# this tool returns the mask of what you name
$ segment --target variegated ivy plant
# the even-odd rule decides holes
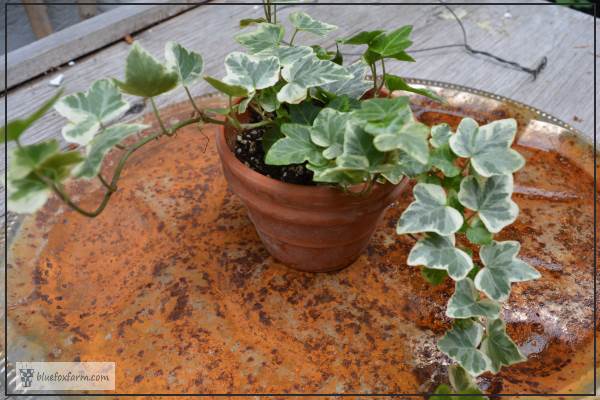
[[[81,214],[91,217],[100,215],[117,189],[118,180],[128,158],[138,149],[158,138],[172,136],[183,126],[206,123],[230,124],[240,129],[264,128],[265,163],[276,165],[302,164],[312,172],[315,183],[341,186],[362,185],[366,193],[377,183],[397,183],[406,178],[415,178],[414,199],[398,221],[397,232],[417,241],[408,256],[408,265],[421,267],[424,278],[435,284],[449,277],[455,282],[455,290],[447,305],[446,315],[454,320],[453,326],[439,342],[439,349],[458,364],[449,368],[450,384],[438,387],[437,395],[480,393],[473,378],[487,371],[496,373],[503,367],[526,359],[506,332],[500,305],[508,299],[512,283],[538,278],[540,273],[518,258],[520,244],[513,241],[495,241],[492,236],[517,219],[518,207],[512,200],[513,173],[525,165],[522,156],[511,148],[516,132],[516,122],[510,118],[480,126],[470,118],[462,119],[455,133],[445,123],[430,128],[414,119],[408,97],[393,96],[394,90],[410,91],[439,100],[433,92],[409,86],[402,78],[385,72],[386,61],[414,61],[409,54],[411,26],[387,32],[379,30],[362,32],[337,41],[333,52],[318,45],[295,45],[298,34],[323,38],[338,27],[317,20],[303,12],[289,13],[289,32],[277,19],[277,6],[264,1],[265,18],[242,20],[240,26],[250,29],[234,38],[247,50],[230,53],[225,60],[225,76],[221,79],[204,76],[202,56],[176,43],[166,43],[164,64],[135,43],[126,59],[125,80],[103,79],[93,83],[88,91],[62,97],[60,92],[28,118],[11,121],[0,135],[11,144],[7,184],[9,211],[32,212],[43,206],[52,192]],[[22,133],[53,106],[67,121],[61,136],[78,149],[61,150],[57,139],[29,145],[22,143]],[[153,99],[179,87],[185,91],[195,112],[191,118],[169,125],[163,121]],[[125,140],[149,128],[145,125],[117,122],[130,107],[123,94],[140,97],[151,104],[160,129],[140,136],[137,141]],[[75,203],[63,184],[69,179],[98,179],[106,191],[96,208],[89,210]],[[228,97],[227,107],[202,111],[194,102],[190,87],[203,79]],[[360,60],[345,66],[339,46],[360,45],[366,48]],[[109,179],[103,176],[102,161],[111,149],[122,153]],[[259,122],[241,123],[237,116],[251,111]],[[375,77],[382,71],[381,79],[365,80],[368,71]]]

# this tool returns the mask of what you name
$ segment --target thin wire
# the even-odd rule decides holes
[[[532,75],[534,82],[546,66],[548,61],[546,56],[543,57],[535,68],[528,68],[516,62],[505,59],[486,51],[475,49],[468,44],[467,33],[465,28],[461,20],[449,6],[441,0],[438,0],[452,15],[458,24],[462,32],[463,38],[463,43],[436,46],[432,47],[410,50],[410,53],[414,53],[441,49],[455,47],[462,47],[469,53],[475,55],[479,54],[493,59],[501,63],[505,64]],[[362,53],[344,53],[344,55],[353,55],[355,56],[362,55]]]

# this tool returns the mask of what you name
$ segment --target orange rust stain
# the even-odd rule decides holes
[[[119,393],[333,393],[429,392],[444,378],[448,360],[436,350],[435,342],[450,324],[443,311],[454,286],[449,282],[433,288],[422,279],[418,270],[404,264],[412,241],[394,235],[395,222],[410,199],[391,206],[365,254],[349,268],[333,274],[304,274],[289,269],[273,260],[262,246],[239,200],[228,192],[214,147],[215,128],[187,127],[174,139],[160,140],[136,153],[125,170],[117,192],[103,214],[92,221],[64,208],[54,199],[43,211],[25,221],[9,252],[9,343],[26,349],[34,358],[55,361],[116,361]],[[526,168],[516,175],[517,193],[514,197],[522,211],[517,222],[501,234],[499,238],[523,241],[522,256],[543,273],[539,281],[513,285],[513,296],[504,311],[509,330],[530,361],[505,369],[498,376],[484,375],[479,382],[491,393],[547,393],[580,389],[579,378],[591,368],[593,189],[592,178],[571,161],[588,150],[566,143],[559,153],[527,147],[518,148],[528,160]],[[480,122],[518,114],[509,108],[484,112],[473,109],[437,110],[425,101],[416,106],[419,117],[428,124],[444,121],[456,126],[461,115],[472,115]],[[90,183],[72,186],[85,206],[94,206],[100,187]],[[187,118],[190,110],[183,105],[164,110],[165,119]],[[114,154],[105,167],[108,176],[118,154]],[[525,126],[528,116],[519,114],[519,126]]]

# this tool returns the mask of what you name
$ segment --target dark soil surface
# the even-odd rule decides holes
[[[266,128],[254,128],[238,134],[235,146],[235,156],[246,165],[261,174],[288,183],[307,185],[312,185],[316,184],[312,180],[313,172],[305,168],[305,164],[298,164],[283,166],[266,165],[264,161],[265,155],[262,142],[263,136],[266,131]]]

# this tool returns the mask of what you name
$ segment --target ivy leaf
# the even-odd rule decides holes
[[[422,275],[426,281],[434,286],[436,286],[442,283],[449,274],[444,270],[440,270],[423,267],[421,270]]]
[[[359,99],[352,98],[346,95],[338,95],[334,99],[327,103],[327,107],[343,112],[350,112],[360,108],[361,105]]]
[[[350,120],[350,114],[337,111],[330,108],[323,108],[314,121],[310,136],[313,143],[324,148],[323,155],[326,159],[334,159],[343,153],[344,139],[348,124]]]
[[[455,240],[454,235],[448,236],[441,236],[434,233],[418,241],[413,247],[408,256],[407,264],[411,266],[417,266],[421,265],[431,269],[442,270],[447,271],[449,276],[455,281],[459,281],[465,278],[474,265],[471,258],[463,251],[455,247]]]
[[[293,26],[299,31],[303,31],[311,33],[321,37],[325,37],[330,32],[338,28],[337,26],[322,22],[315,19],[303,12],[294,12],[289,15],[289,19]]]
[[[542,275],[535,269],[516,257],[520,249],[520,244],[515,241],[507,241],[501,242],[493,241],[491,245],[486,245],[481,247],[479,254],[485,268],[481,269],[475,278],[475,285],[477,289],[482,291],[490,298],[496,301],[503,301],[507,299],[510,293],[511,287],[511,283],[525,281],[539,278]]]
[[[486,179],[479,179],[474,176],[468,176],[462,180],[458,197],[460,203],[473,211],[477,211],[479,217],[485,226],[490,232],[494,233],[498,232],[515,221],[518,215],[519,209],[516,203],[511,200],[511,196],[513,191],[513,179],[512,175],[497,175]]]
[[[307,168],[313,172],[313,182],[333,183],[338,184],[343,186],[362,183],[368,178],[369,174],[368,172],[361,170],[354,170],[354,169],[337,166],[335,162],[331,161],[330,163],[322,166],[318,166],[307,164]]]
[[[37,178],[33,177],[26,178],[13,181],[9,179],[7,182],[7,207],[8,211],[16,213],[32,213],[40,209],[46,202],[52,190],[43,182]]]
[[[338,96],[345,95],[355,99],[360,99],[364,94],[367,91],[371,88],[372,84],[371,82],[365,80],[365,76],[368,68],[363,62],[359,61],[345,68],[352,76],[351,78],[328,84],[322,86],[323,89]]]
[[[382,30],[377,30],[373,31],[363,31],[349,38],[345,39],[338,40],[339,43],[353,45],[361,45],[365,44],[367,45],[371,43],[374,39],[385,32]]]
[[[449,318],[460,319],[475,317],[498,318],[500,310],[500,306],[495,302],[489,299],[479,299],[479,294],[473,282],[469,277],[456,282],[455,287],[455,291],[448,303],[446,314]]]
[[[87,92],[79,92],[64,97],[57,102],[55,106],[56,111],[64,117],[68,119],[69,123],[62,129],[62,134],[66,141],[72,143],[76,143],[80,145],[86,145],[100,129],[102,124],[106,124],[116,119],[129,109],[129,104],[121,98],[122,96],[114,82],[110,80],[105,79],[94,82]]]
[[[431,151],[429,159],[431,165],[435,167],[441,171],[446,177],[455,177],[460,174],[461,170],[454,162],[456,160],[456,156],[452,153],[448,144],[443,145],[435,148]]]
[[[308,125],[312,126],[314,121],[321,110],[322,109],[309,102],[302,102],[304,103],[289,105],[290,118],[293,123]]]
[[[397,229],[397,234],[428,232],[434,232],[445,237],[459,230],[463,223],[463,218],[460,212],[446,205],[446,195],[442,187],[433,184],[419,183],[413,189],[415,200],[406,208],[398,222]]]
[[[460,364],[470,375],[477,376],[491,368],[491,362],[486,354],[477,349],[483,337],[483,327],[480,325],[469,320],[465,320],[460,324],[455,323],[452,329],[445,334],[438,342],[438,348],[449,357]]]
[[[476,121],[470,118],[464,118],[460,123],[456,133],[448,140],[454,153],[461,157],[470,157],[473,168],[480,175],[486,177],[511,174],[524,166],[525,162],[522,156],[516,151],[510,148],[516,134],[517,125],[514,119],[497,120],[486,125],[479,127]]]
[[[479,388],[473,377],[463,368],[459,365],[452,365],[448,367],[448,373],[450,382],[455,391],[460,394],[480,394],[483,396],[458,396],[458,400],[486,400],[488,399]],[[456,400],[456,396],[452,399]]]
[[[47,141],[20,147],[16,147],[10,152],[9,163],[7,174],[8,181],[13,181],[25,178],[32,172],[39,167],[42,163],[55,154],[59,153],[59,144],[57,140],[51,140]]]
[[[418,94],[430,98],[434,100],[442,103],[446,103],[446,100],[439,96],[431,90],[425,89],[416,88],[411,86],[402,78],[398,76],[390,74],[386,74],[384,79],[384,83],[388,90],[392,92],[398,90],[406,91]]]
[[[261,17],[262,18],[248,18],[240,20],[239,24],[240,28],[244,28],[252,25],[261,23],[265,23],[267,22],[266,19]]]
[[[195,52],[188,50],[181,45],[172,41],[168,41],[165,47],[165,58],[167,63],[167,67],[176,71],[179,77],[180,82],[185,86],[189,86],[202,78],[203,64],[203,60],[201,55]]]
[[[280,104],[277,98],[277,93],[275,87],[270,87],[260,91],[257,97],[257,101],[264,111],[269,112],[273,112],[279,108]]]
[[[125,82],[113,79],[122,92],[129,94],[146,98],[156,96],[171,90],[177,86],[178,80],[177,72],[167,68],[158,61],[150,54],[140,46],[138,42],[135,42],[127,57],[125,73]]]
[[[79,151],[69,151],[65,152],[59,152],[47,158],[38,168],[41,174],[56,182],[59,182],[67,178],[74,166],[80,163],[84,160]]]
[[[235,40],[243,46],[246,47],[251,54],[258,53],[266,49],[278,47],[284,36],[284,27],[278,24],[259,23],[257,29],[251,32],[239,34],[235,36]]]
[[[204,79],[212,86],[216,89],[225,94],[231,97],[245,97],[249,95],[248,91],[245,87],[237,85],[230,85],[215,78],[209,76],[205,76]]]
[[[397,150],[395,151],[387,152],[386,163],[379,166],[373,171],[379,173],[383,176],[383,177],[393,184],[398,184],[404,176],[414,177],[430,169],[427,164],[422,164],[404,152]]]
[[[22,133],[43,116],[52,107],[62,94],[62,89],[51,98],[44,103],[35,111],[27,117],[23,119],[16,119],[8,122],[5,130],[4,124],[0,129],[0,140],[1,142],[18,140]]]
[[[230,85],[242,86],[251,94],[257,90],[266,88],[275,85],[279,79],[279,72],[280,68],[279,61],[276,57],[267,57],[261,58],[249,55],[239,52],[232,52],[225,58],[225,67],[227,74],[223,80],[226,83]]]
[[[500,319],[488,320],[486,330],[487,334],[481,345],[481,351],[489,357],[491,361],[491,372],[498,373],[502,366],[507,366],[527,360],[527,358],[522,354],[517,346],[507,334],[504,321]]]
[[[323,85],[329,83],[352,78],[352,76],[345,68],[330,61],[322,60],[313,55],[296,60],[293,64],[284,66],[281,73],[282,77],[287,83],[278,94],[278,100],[283,103],[284,102],[295,104],[299,103],[305,99],[309,88]]]
[[[339,166],[349,169],[371,172],[375,171],[382,162],[385,156],[374,147],[372,137],[367,133],[357,124],[351,122],[347,124],[347,129],[344,137],[343,154],[336,159]]]
[[[373,38],[373,39],[369,44],[369,50],[379,54],[385,57],[394,55],[408,48],[413,43],[408,39],[412,31],[412,26],[405,26],[386,34],[381,34]]]
[[[100,171],[103,159],[112,147],[119,143],[127,137],[149,127],[147,125],[133,124],[116,124],[106,129],[102,134],[96,136],[87,147],[86,157],[83,163],[74,170],[74,176],[78,178],[83,178],[90,179],[96,176]]]
[[[448,144],[449,140],[452,134],[449,124],[444,123],[433,126],[431,129],[431,137],[429,141],[434,148],[438,148]]]
[[[366,100],[361,102],[361,109],[355,111],[354,116],[366,122],[371,122],[382,121],[395,118],[401,112],[406,112],[407,107],[409,107],[409,101],[408,97],[402,96],[403,97],[387,98],[377,98]]]
[[[470,243],[478,245],[486,245],[491,244],[493,238],[493,234],[487,230],[479,218],[476,218],[475,222],[468,227],[466,231],[466,236]]]
[[[307,46],[281,47],[274,47],[266,49],[256,54],[256,56],[261,57],[265,57],[274,56],[278,58],[281,66],[288,66],[292,64],[297,60],[302,58],[311,56],[313,53],[313,49]]]
[[[266,163],[272,165],[282,165],[299,164],[308,161],[315,165],[322,165],[327,163],[322,154],[322,150],[311,141],[311,127],[304,125],[292,123],[286,123],[281,126],[281,132],[286,136],[275,142],[270,148],[265,158]]]
[[[424,164],[429,161],[429,148],[427,140],[429,134],[429,130],[427,126],[412,120],[412,114],[408,120],[403,115],[399,115],[390,122],[387,128],[382,128],[393,130],[395,133],[388,133],[378,134],[373,141],[376,148],[381,151],[385,152],[398,149],[403,151],[419,162]],[[373,129],[367,129],[371,125],[367,124],[366,130],[373,134]]]

